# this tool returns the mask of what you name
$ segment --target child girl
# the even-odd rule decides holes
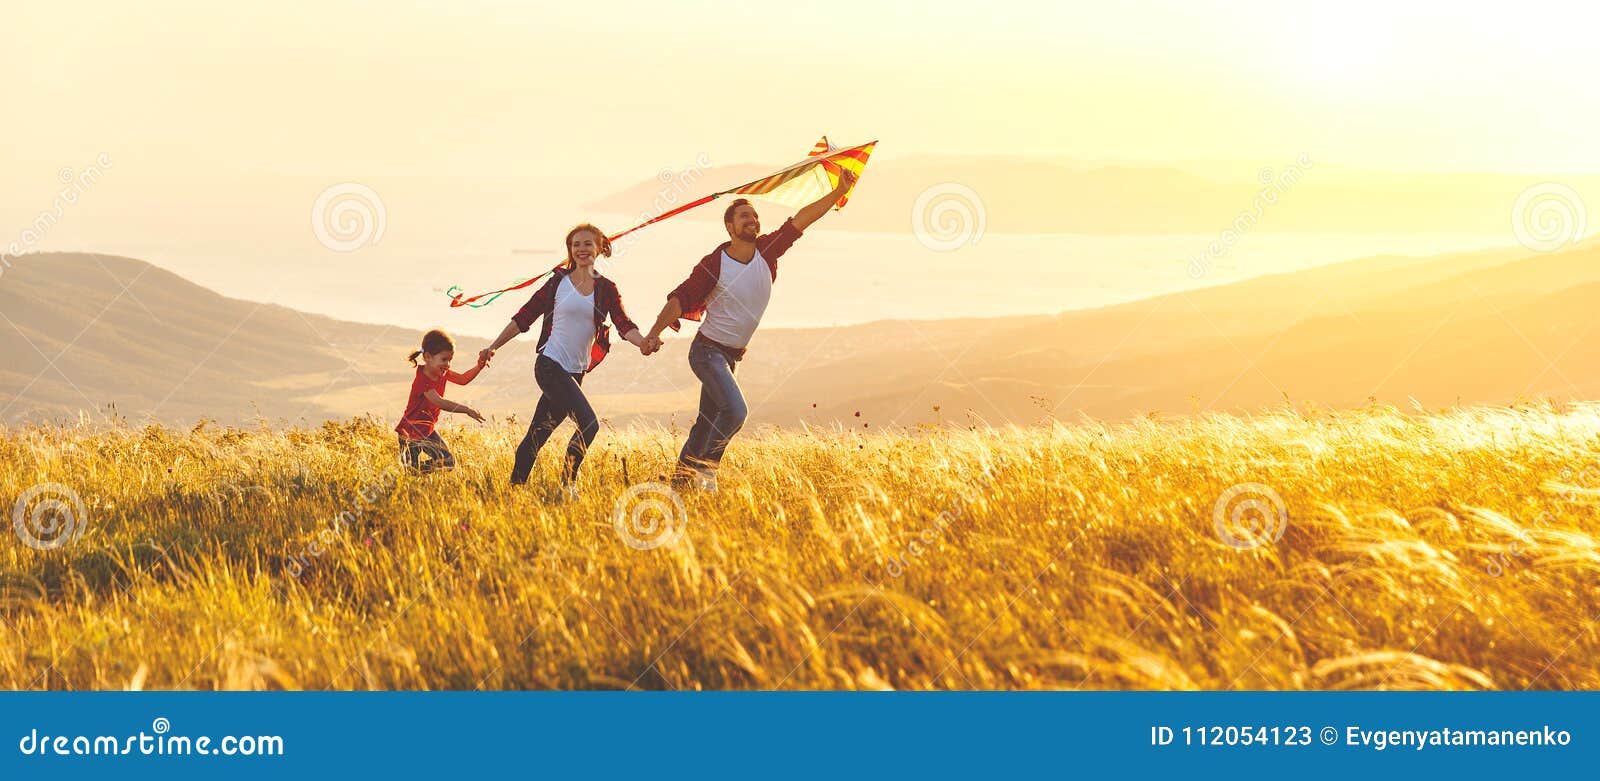
[[[475,409],[443,399],[447,381],[462,385],[470,383],[489,362],[481,355],[476,366],[463,374],[450,371],[454,348],[453,340],[443,331],[435,329],[427,332],[423,337],[420,349],[412,353],[408,359],[417,368],[405,411],[397,427],[402,463],[425,474],[438,469],[451,469],[455,464],[453,456],[445,442],[434,429],[441,410],[464,414],[480,422],[485,420]]]
[[[512,319],[496,340],[478,355],[481,362],[489,359],[501,346],[530,329],[535,319],[544,318],[533,375],[542,394],[527,432],[516,452],[510,482],[515,485],[526,484],[539,450],[565,418],[572,418],[578,426],[567,447],[561,475],[562,499],[576,498],[576,475],[586,452],[598,433],[599,425],[595,412],[580,387],[585,375],[599,364],[610,348],[610,329],[603,324],[608,317],[626,339],[648,356],[660,346],[658,341],[646,339],[625,313],[617,286],[595,268],[599,256],[611,257],[612,246],[604,233],[587,222],[574,227],[566,236],[567,261]]]

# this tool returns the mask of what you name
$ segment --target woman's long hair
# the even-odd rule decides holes
[[[567,233],[564,243],[564,249],[566,253],[565,268],[570,271],[576,268],[577,264],[571,257],[571,241],[576,234],[587,231],[592,233],[598,238],[601,256],[610,258],[613,253],[612,243],[605,233],[593,224],[585,222],[574,227]]]

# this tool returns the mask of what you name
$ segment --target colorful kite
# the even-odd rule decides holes
[[[860,177],[877,142],[841,149],[833,146],[824,135],[803,160],[763,178],[738,187],[710,194],[682,205],[608,238],[613,242],[637,230],[672,217],[726,195],[752,196],[788,206],[797,207],[816,200],[837,186],[841,169],[847,169]],[[562,267],[563,263],[546,272],[505,288],[465,298],[459,286],[452,286],[446,293],[451,299],[451,308],[466,306],[480,308],[489,305],[503,294],[531,286]],[[854,187],[836,203],[835,210],[844,207]]]

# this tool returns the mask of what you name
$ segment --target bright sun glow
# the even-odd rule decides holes
[[[1422,53],[1417,46],[1405,47],[1402,29],[1377,23],[1370,15],[1339,9],[1328,9],[1307,15],[1301,22],[1316,32],[1284,38],[1277,42],[1282,62],[1296,78],[1311,86],[1325,86],[1338,88],[1369,87],[1380,83],[1398,70],[1407,69]]]

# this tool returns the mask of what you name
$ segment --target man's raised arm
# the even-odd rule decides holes
[[[839,181],[833,190],[816,201],[803,208],[792,217],[797,228],[803,231],[818,220],[832,207],[847,194],[857,179],[857,174],[841,167]]]

